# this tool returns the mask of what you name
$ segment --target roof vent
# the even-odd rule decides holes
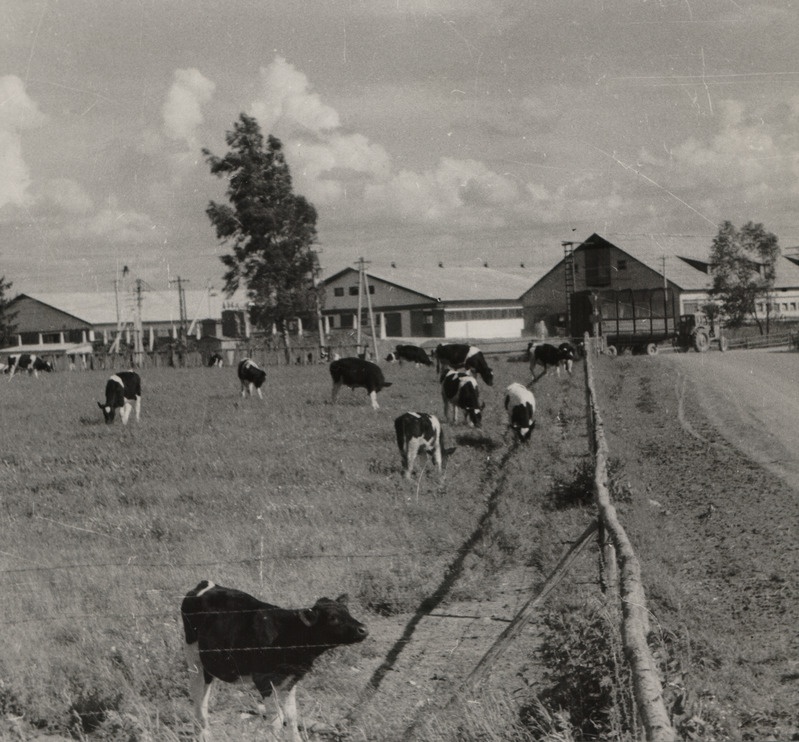
[[[488,267],[488,263],[489,262],[485,261],[484,260],[483,267],[488,268],[489,266]]]
[[[438,262],[438,267],[441,268],[445,267],[443,266],[443,262],[441,261]]]
[[[520,268],[524,269],[525,267],[524,261],[520,263]]]
[[[390,264],[392,268],[396,268],[396,262],[392,261]]]

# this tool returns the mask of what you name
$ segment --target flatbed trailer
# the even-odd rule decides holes
[[[678,337],[680,324],[679,301],[672,288],[649,289],[591,290],[577,292],[571,295],[571,335],[580,338],[588,331],[589,336],[603,338],[606,352],[611,355],[628,350],[655,355],[662,344],[673,344]]]

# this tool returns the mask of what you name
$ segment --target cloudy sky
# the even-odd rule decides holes
[[[284,141],[296,191],[316,205],[322,265],[329,274],[364,256],[375,266],[397,263],[514,266],[546,270],[562,257],[561,240],[581,240],[596,231],[611,241],[656,255],[706,255],[721,220],[763,222],[787,248],[799,243],[799,5],[788,1],[684,0],[3,0],[0,13],[0,272],[20,291],[110,290],[123,265],[158,289],[178,275],[191,281],[190,288],[221,287],[220,247],[204,211],[210,199],[223,200],[224,183],[211,176],[200,149],[225,154],[225,134],[243,111],[255,116],[263,129]]]

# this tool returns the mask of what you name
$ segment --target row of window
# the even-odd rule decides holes
[[[452,310],[446,310],[446,319],[450,321],[465,321],[521,318],[523,316],[521,307],[513,308],[474,309]]]
[[[349,295],[353,296],[357,296],[359,293],[359,285],[353,285],[348,288]],[[344,287],[334,287],[334,296],[339,297],[345,296]],[[375,285],[369,285],[368,290],[369,294],[375,294]]]
[[[790,302],[774,302],[769,304],[769,311],[772,312],[780,311],[784,312],[793,311],[797,311],[797,302],[794,301]],[[757,310],[760,312],[766,312],[766,302],[757,302]]]

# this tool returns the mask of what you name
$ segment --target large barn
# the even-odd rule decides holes
[[[365,323],[369,304],[372,309],[376,330],[381,337],[446,338],[487,338],[520,337],[524,328],[523,310],[521,298],[535,280],[534,272],[522,268],[514,272],[497,270],[487,267],[453,267],[442,264],[431,268],[404,268],[392,264],[389,268],[365,271],[368,296],[362,288],[361,271],[348,267],[324,279],[325,301],[323,316],[326,331],[357,328],[359,299],[362,309],[361,322]]]

